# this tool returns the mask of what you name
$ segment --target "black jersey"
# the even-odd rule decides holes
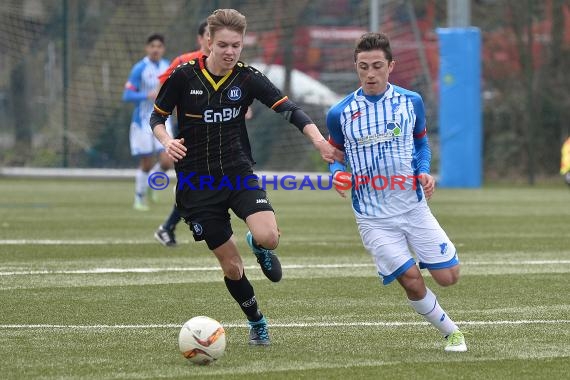
[[[253,160],[245,123],[245,115],[253,100],[257,99],[267,106],[281,113],[285,112],[286,117],[299,108],[275,87],[264,74],[242,62],[238,62],[231,72],[222,77],[215,76],[207,71],[204,56],[179,66],[164,83],[157,97],[153,116],[166,117],[176,106],[179,126],[177,138],[184,138],[184,143],[187,149],[186,156],[177,163],[175,170],[217,176],[236,172],[252,166]]]

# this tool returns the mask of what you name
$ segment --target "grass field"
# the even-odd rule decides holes
[[[179,248],[166,250],[153,240],[152,233],[171,208],[171,191],[165,191],[149,213],[131,210],[132,181],[1,180],[0,190],[0,378],[87,378],[179,378],[216,376],[235,379],[273,378],[374,379],[388,378],[435,379],[567,379],[570,369],[570,191],[566,188],[488,188],[481,190],[438,190],[430,207],[459,249],[463,276],[456,286],[441,289],[428,277],[428,285],[437,293],[444,308],[467,333],[469,352],[462,354],[444,353],[442,337],[411,310],[399,286],[382,287],[370,258],[361,246],[348,200],[339,199],[333,191],[275,191],[270,194],[283,235],[278,251],[284,268],[284,279],[276,285],[265,279],[243,240],[245,225],[234,218],[234,228],[263,312],[272,324],[272,347],[248,348],[244,316],[226,291],[218,265],[203,243],[194,243],[184,223],[178,229]],[[177,334],[183,322],[195,315],[207,315],[224,323],[229,344],[222,360],[204,368],[191,365],[178,353]]]

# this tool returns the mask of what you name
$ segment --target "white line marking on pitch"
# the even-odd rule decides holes
[[[37,275],[54,275],[97,274],[111,274],[134,273],[152,273],[175,272],[199,272],[218,271],[221,269],[217,266],[210,266],[206,267],[158,267],[154,268],[150,267],[134,268],[99,268],[68,270],[49,270],[13,271],[0,271],[0,276]],[[283,265],[283,269],[332,269],[355,268],[372,268],[374,264],[364,263],[357,263],[353,264],[347,263],[341,264],[295,264]],[[553,265],[570,264],[570,260],[537,260],[533,261],[514,261],[480,262],[466,262],[462,264],[468,266],[489,265]],[[254,266],[246,266],[245,269],[252,269],[257,268]],[[0,268],[1,270],[8,268]]]
[[[219,271],[221,270],[219,266],[210,266],[208,267],[185,267],[141,268],[100,268],[69,270],[45,270],[23,271],[12,271],[0,272],[0,276],[29,275],[42,275],[65,274],[105,274],[128,273],[150,273],[173,272],[196,272]],[[283,269],[316,269],[347,268],[368,267],[372,267],[372,264],[310,264],[306,265],[283,265]],[[257,266],[245,266],[245,269],[255,269]]]
[[[64,240],[42,239],[6,239],[4,240],[0,240],[0,245],[106,245],[113,244],[111,245],[119,244],[132,245],[156,243],[156,241],[148,239],[134,240],[124,240],[120,239],[114,240]]]
[[[84,329],[149,329],[180,328],[182,324],[173,324],[168,324],[108,325],[103,324],[91,325],[70,325],[48,324],[4,324],[0,325],[0,329],[73,329],[77,330]],[[390,322],[322,322],[300,323],[272,323],[270,327],[281,328],[340,327],[390,327],[413,326],[420,326],[429,325],[429,322],[408,322],[396,321]],[[500,321],[463,321],[455,322],[459,325],[517,325],[540,324],[565,324],[570,323],[570,320],[502,320]],[[243,328],[249,326],[241,323],[222,323],[223,326],[229,328]]]

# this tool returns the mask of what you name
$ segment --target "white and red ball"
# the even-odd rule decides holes
[[[224,329],[219,322],[211,318],[204,316],[198,316],[186,321],[180,331],[178,339],[179,344],[179,348],[184,357],[193,363],[205,365],[217,360],[223,355],[226,345],[226,338]]]

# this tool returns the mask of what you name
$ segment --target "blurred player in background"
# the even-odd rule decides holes
[[[386,286],[396,279],[405,290],[410,305],[429,322],[438,329],[447,340],[446,351],[462,352],[467,350],[463,334],[439,304],[433,292],[428,289],[409,249],[411,246],[419,261],[419,267],[428,269],[436,282],[443,287],[456,283],[459,277],[459,264],[455,247],[432,214],[426,201],[433,193],[436,184],[430,173],[431,152],[428,144],[423,100],[419,94],[390,84],[388,80],[395,64],[388,38],[384,34],[368,33],[360,38],[354,53],[355,64],[361,87],[331,108],[327,116],[327,127],[330,133],[330,143],[346,152],[346,160],[350,165],[353,176],[345,172],[345,166],[337,162],[330,165],[337,191],[344,197],[344,191],[339,189],[346,181],[347,175],[352,188],[352,203],[358,227],[364,246],[374,258],[378,272]]]
[[[568,137],[564,143],[562,147],[561,154],[561,165],[560,174],[565,177],[564,178],[566,183],[570,186],[570,137]]]
[[[203,20],[199,25],[197,35],[197,43],[201,49],[183,54],[175,58],[164,72],[158,76],[161,86],[165,81],[179,65],[201,57],[202,56],[208,56],[210,52],[207,43],[208,34],[207,27],[207,20]],[[181,218],[176,206],[174,206],[171,212],[163,224],[160,225],[154,234],[155,239],[159,241],[163,245],[167,247],[175,247],[177,244],[174,231]]]
[[[151,125],[156,136],[166,148],[167,153],[176,161],[175,167],[178,178],[176,201],[178,209],[192,229],[196,241],[204,240],[221,264],[227,289],[247,317],[250,328],[249,343],[253,345],[268,345],[270,341],[267,321],[259,309],[252,285],[247,278],[230,223],[229,208],[248,225],[246,240],[267,278],[274,282],[279,282],[282,276],[280,263],[273,251],[279,243],[279,233],[274,212],[264,189],[259,186],[258,179],[253,174],[253,160],[245,123],[246,108],[256,99],[280,114],[300,130],[327,161],[332,162],[334,157],[342,158],[342,153],[328,144],[308,115],[279,90],[260,72],[239,61],[246,27],[246,18],[234,9],[219,9],[208,17],[210,55],[189,62],[177,68],[163,85],[157,98],[151,120]],[[167,133],[164,122],[176,106],[180,131],[175,140]],[[202,186],[204,178],[210,179],[211,186]]]
[[[148,210],[147,195],[151,190],[148,184],[148,177],[150,173],[161,169],[165,171],[172,167],[172,161],[164,151],[164,148],[152,133],[149,123],[155,99],[159,89],[159,82],[158,75],[166,70],[168,66],[168,61],[162,58],[165,50],[164,37],[159,34],[152,34],[147,38],[145,50],[147,55],[133,66],[123,92],[123,101],[136,103],[133,113],[130,128],[130,146],[132,156],[138,157],[140,161],[135,180],[135,190],[134,209],[144,211]],[[168,132],[172,134],[171,125],[167,123]],[[159,159],[155,165],[155,157],[158,153]]]
[[[169,66],[164,72],[159,75],[159,80],[161,85],[165,82],[167,78],[171,75],[175,68],[181,64],[185,63],[198,58],[204,55],[208,56],[210,52],[208,46],[207,42],[208,36],[207,24],[207,20],[203,20],[199,25],[196,38],[199,49],[194,51],[182,54],[177,57],[173,59]]]

